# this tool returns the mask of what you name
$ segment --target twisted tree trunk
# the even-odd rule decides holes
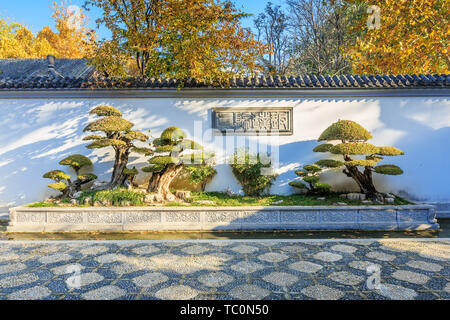
[[[126,178],[127,177],[123,174],[123,170],[126,168],[128,161],[129,153],[130,153],[129,149],[117,149],[115,155],[115,162],[113,167],[113,171],[110,183],[110,188],[112,189],[118,186],[120,186],[124,185]]]
[[[368,199],[378,202],[383,202],[384,198],[382,194],[377,191],[373,183],[372,175],[372,171],[369,167],[365,167],[364,172],[359,171],[359,170],[356,166],[352,166],[346,165],[346,169],[343,170],[344,174],[345,174],[349,177],[353,178],[360,188],[360,192],[365,194]]]
[[[184,166],[184,164],[172,164],[167,165],[162,171],[153,173],[148,186],[148,192],[160,194],[165,200],[171,201],[175,200],[175,196],[170,192],[170,185],[176,176],[180,173]]]

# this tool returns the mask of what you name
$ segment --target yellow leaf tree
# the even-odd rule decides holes
[[[92,30],[88,28],[88,22],[87,18],[82,11],[76,12],[71,11],[66,5],[53,3],[53,17],[55,20],[57,32],[53,32],[50,27],[46,26],[35,36],[28,28],[23,25],[9,21],[5,19],[0,19],[0,58],[33,59],[45,58],[48,55],[53,55],[57,58],[86,58],[92,56],[96,49],[96,33]]]
[[[103,11],[103,15],[97,22],[106,26],[112,33],[112,41],[102,42],[102,47],[92,59],[98,70],[113,76],[125,74],[132,75],[129,68],[123,68],[123,61],[127,57],[133,59],[135,68],[139,76],[158,77],[172,77],[182,80],[192,77],[199,81],[222,83],[232,75],[242,76],[256,73],[258,69],[257,59],[265,50],[265,46],[255,40],[252,33],[241,26],[240,21],[246,15],[236,9],[233,3],[228,0],[127,0],[120,1],[105,0],[86,0],[85,8],[96,7]],[[111,59],[105,52],[112,52],[119,59]]]
[[[449,73],[449,66],[450,62],[449,47],[450,30],[449,26],[450,8],[450,0],[371,0],[370,2],[361,0],[345,0],[349,3],[366,3],[372,6],[368,14],[354,26],[356,31],[363,31],[363,36],[358,39],[355,45],[346,50],[346,54],[352,61],[354,72],[362,74],[438,74]],[[379,7],[379,27],[376,23],[371,25],[370,22],[376,22]]]
[[[85,58],[90,57],[95,49],[97,36],[95,32],[88,27],[88,20],[81,8],[78,12],[73,10],[72,10],[66,5],[53,2],[53,19],[55,20],[57,33],[53,32],[50,27],[46,26],[39,33],[37,37],[39,39],[46,39],[55,50],[56,52],[56,58]]]
[[[0,19],[0,58],[3,59],[14,58],[18,59],[35,58],[44,58],[50,54],[55,55],[56,51],[46,39],[36,38],[29,29],[22,25],[13,22],[9,22],[5,19]]]

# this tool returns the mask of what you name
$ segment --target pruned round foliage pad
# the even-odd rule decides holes
[[[399,175],[403,174],[403,170],[397,166],[396,165],[392,165],[389,164],[385,165],[381,165],[374,168],[374,171],[377,173],[387,175]]]
[[[304,170],[299,170],[295,171],[295,174],[298,176],[302,177],[307,175],[307,172]]]
[[[322,171],[322,168],[320,166],[316,165],[305,165],[303,168],[307,171],[311,173],[316,173]]]
[[[383,160],[383,157],[376,155],[369,155],[371,156],[366,156],[366,160],[372,160],[378,162]]]
[[[174,151],[174,148],[177,146],[171,145],[161,145],[163,146],[158,146],[155,148],[155,152],[157,153],[161,153]]]
[[[98,140],[104,139],[106,138],[98,135],[90,135],[88,136],[87,136],[82,139],[83,141]]]
[[[133,152],[145,155],[149,155],[152,154],[152,150],[150,148],[140,147],[132,147],[131,150]]]
[[[293,187],[301,189],[305,189],[307,188],[305,184],[300,181],[291,181],[293,182],[289,182],[289,185]]]
[[[176,141],[183,139],[187,136],[185,132],[179,128],[177,127],[172,126],[165,129],[162,133],[160,138],[161,140]]]
[[[147,166],[142,168],[141,170],[144,172],[149,173],[158,172],[162,171],[165,167],[165,165],[161,164],[155,164],[157,165]]]
[[[316,184],[320,179],[320,177],[318,176],[306,176],[308,177],[303,177],[303,181],[307,182],[308,183]]]
[[[378,155],[389,156],[393,156],[404,155],[404,152],[401,150],[397,148],[389,146],[385,146],[383,147],[379,147],[379,151],[377,153]]]
[[[333,144],[323,144],[316,146],[313,150],[313,152],[329,152],[330,148],[333,147]]]
[[[111,146],[115,147],[126,146],[126,143],[124,141],[115,139],[100,139],[102,140],[97,140],[86,146],[86,148],[91,149],[95,149],[102,148],[106,147]]]
[[[203,150],[203,146],[196,142],[192,140],[188,139],[184,139],[176,146],[178,146],[182,149],[187,150],[185,149],[198,150]]]
[[[138,174],[138,170],[136,168],[128,169],[130,168],[126,168],[123,170],[123,174],[129,176],[134,176]]]
[[[156,156],[152,158],[149,161],[150,164],[160,165],[164,165],[173,163],[175,164],[179,163],[180,159],[176,157],[166,156]]]
[[[67,185],[63,182],[62,181],[54,183],[48,185],[48,187],[59,191],[65,191],[63,190],[67,189]]]
[[[86,166],[90,166],[92,165],[92,161],[90,159],[83,155],[78,154],[74,154],[67,157],[59,162],[60,165],[63,165],[72,167],[75,171],[79,171],[82,167]]]
[[[351,166],[360,166],[369,167],[373,167],[377,165],[378,161],[370,160],[351,160],[353,161],[349,161],[345,162],[346,165]]]
[[[91,173],[86,173],[88,174],[82,174],[77,177],[80,180],[86,182],[92,181],[98,178],[97,177],[96,175]]]
[[[315,164],[321,167],[326,168],[336,168],[340,167],[344,165],[344,162],[336,160],[330,159],[325,159],[323,160],[318,160]]]
[[[129,131],[133,127],[133,123],[120,117],[116,116],[108,116],[97,120],[89,124],[83,131],[101,131],[105,132],[124,131]]]
[[[175,143],[169,140],[163,140],[160,138],[155,138],[152,142],[153,145],[156,146],[174,145],[175,145]]]
[[[116,116],[121,117],[122,115],[122,113],[114,107],[106,105],[101,105],[103,106],[98,106],[91,110],[90,113],[91,114],[95,114],[99,116]]]
[[[43,178],[46,178],[51,179],[57,181],[70,179],[70,175],[69,175],[64,172],[60,170],[53,170],[48,172],[43,175]]]
[[[148,141],[149,137],[143,133],[139,131],[135,131],[133,130],[128,132],[124,135],[126,139],[131,140],[138,140],[142,142]]]
[[[330,152],[334,154],[349,155],[370,155],[378,153],[379,149],[378,147],[368,143],[352,142],[354,143],[343,143],[333,146],[330,150]]]
[[[321,135],[317,141],[331,141],[335,140],[350,141],[350,142],[357,141],[366,141],[372,138],[372,136],[369,131],[368,131],[356,122],[349,120],[340,120],[328,127]]]

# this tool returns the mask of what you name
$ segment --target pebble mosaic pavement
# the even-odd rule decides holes
[[[390,239],[386,240],[326,240],[322,241],[300,240],[170,241],[19,241],[0,241],[0,299],[200,299],[359,299],[450,299],[450,240],[402,240]],[[378,288],[369,289],[367,279],[379,267],[381,283]]]

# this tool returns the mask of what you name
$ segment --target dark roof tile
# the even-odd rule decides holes
[[[315,89],[328,88],[392,88],[439,87],[450,88],[450,75],[422,75],[360,75],[321,76],[311,75],[292,77],[279,77],[235,78],[230,80],[229,87],[246,89],[257,88],[275,88],[284,89],[307,88]],[[32,77],[16,76],[0,77],[0,89],[7,90],[42,89],[54,89],[58,88],[75,89],[118,89],[125,88],[134,89],[179,88],[181,81],[171,78],[109,78],[97,77],[93,78],[67,77],[63,78],[46,76]],[[182,84],[186,88],[220,88],[226,86],[214,85],[197,81],[193,79],[188,79]]]

